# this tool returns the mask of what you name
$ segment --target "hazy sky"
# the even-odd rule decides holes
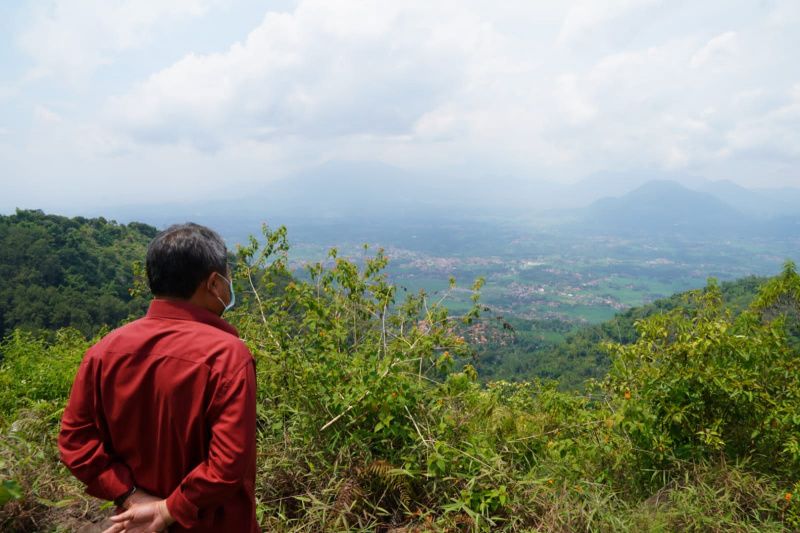
[[[511,176],[534,180],[573,181],[596,172],[671,171],[713,179],[728,178],[747,186],[800,186],[800,2],[796,0],[636,0],[544,1],[395,0],[383,2],[323,0],[278,1],[234,0],[4,0],[0,20],[0,209],[136,203],[245,194],[247,187],[333,160],[379,161],[432,175]]]

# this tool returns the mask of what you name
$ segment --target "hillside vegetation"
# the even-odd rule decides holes
[[[70,218],[29,210],[17,210],[14,215],[0,217],[0,337],[16,328],[32,331],[52,330],[70,325],[87,335],[93,335],[102,324],[115,326],[128,316],[141,314],[146,308],[146,299],[133,299],[127,290],[133,286],[132,262],[143,260],[147,244],[156,234],[156,228],[138,223],[123,225],[103,219]]]
[[[422,291],[400,300],[385,274],[387,260],[380,249],[360,267],[330,251],[334,266],[310,265],[308,281],[290,280],[287,271],[286,229],[263,228],[263,238],[237,250],[235,284],[242,301],[229,315],[258,361],[258,516],[265,531],[775,531],[800,530],[800,414],[800,350],[790,340],[800,310],[800,278],[793,263],[763,284],[754,300],[739,313],[730,311],[716,282],[688,295],[686,303],[635,321],[636,341],[604,344],[610,363],[607,375],[590,383],[583,393],[559,391],[555,383],[495,381],[482,385],[473,366],[461,364],[474,353],[463,329],[489,319],[480,317],[480,277],[471,286],[473,307],[459,317],[450,315],[442,299],[433,300]],[[18,328],[3,340],[0,375],[0,531],[67,531],[107,513],[59,463],[55,440],[71,381],[84,352],[104,331],[89,339],[75,329],[61,329],[50,339]]]
[[[696,309],[695,292],[676,294],[643,306],[631,308],[600,324],[576,326],[560,320],[529,320],[512,317],[500,317],[476,326],[472,330],[479,330],[486,339],[486,343],[476,343],[475,365],[483,381],[502,379],[516,381],[536,379],[557,380],[562,390],[580,390],[588,379],[601,379],[609,370],[611,363],[608,350],[604,346],[605,342],[634,343],[640,337],[635,323],[645,318],[679,309]],[[747,309],[767,279],[753,276],[719,284],[725,307],[736,315]]]

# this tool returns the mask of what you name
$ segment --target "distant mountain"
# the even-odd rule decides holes
[[[705,180],[690,187],[694,190],[711,194],[736,209],[746,214],[764,218],[770,218],[780,216],[800,214],[800,189],[785,188],[779,189],[748,189],[728,180],[709,181]]]
[[[352,219],[368,217],[383,220],[435,215],[444,216],[476,212],[481,215],[492,214],[522,213],[529,211],[532,203],[541,207],[549,206],[550,199],[561,192],[563,186],[505,176],[468,177],[449,175],[428,175],[377,162],[333,160],[280,179],[267,179],[225,199],[147,207],[111,208],[111,213],[119,219],[144,219],[159,226],[177,216],[236,219],[246,218],[251,221],[258,218],[311,220]],[[103,206],[102,213],[109,214],[109,206]]]
[[[765,219],[783,216],[800,215],[800,188],[753,189],[741,186],[730,180],[710,180],[696,175],[656,170],[651,170],[644,172],[597,172],[565,188],[557,198],[553,198],[551,202],[552,207],[569,208],[585,207],[602,198],[622,196],[651,181],[667,181],[677,183],[691,190],[710,194],[742,213]]]
[[[592,173],[579,181],[570,185],[568,197],[562,200],[564,207],[586,207],[595,202],[604,198],[621,196],[630,192],[650,181],[671,181],[680,182],[679,176],[659,171],[651,170],[646,172],[620,171],[606,171]]]
[[[800,238],[800,215],[777,217],[761,222],[760,226],[761,234],[770,238],[778,239],[787,238],[796,239]]]
[[[553,199],[565,197],[568,186],[548,182],[503,175],[482,176],[446,175],[433,175],[415,172],[376,162],[352,161],[330,161],[286,178],[265,184],[244,200],[246,204],[258,199],[275,212],[342,218],[343,217],[379,215],[383,219],[390,217],[404,217],[422,214],[430,215],[437,211],[447,215],[475,212],[482,215],[523,214],[534,208],[553,207]]]
[[[343,215],[393,213],[401,215],[408,210],[420,209],[442,197],[444,192],[435,180],[428,180],[393,166],[367,162],[337,162],[327,163],[284,179],[264,184],[259,190],[254,191],[249,200],[261,200],[265,206],[278,213],[303,213],[307,216],[321,217],[338,217]],[[245,199],[244,204],[252,203]]]
[[[338,242],[400,242],[411,236],[424,234],[433,239],[448,239],[454,224],[494,222],[523,227],[565,227],[577,219],[579,229],[626,231],[632,228],[640,233],[653,228],[662,231],[701,227],[702,231],[756,227],[743,223],[742,214],[763,220],[800,213],[800,189],[749,190],[728,181],[709,181],[694,175],[660,170],[597,172],[573,184],[558,183],[535,177],[503,174],[478,176],[474,173],[439,175],[421,173],[378,162],[332,160],[280,179],[265,177],[264,182],[228,192],[227,198],[217,196],[206,201],[183,202],[146,206],[104,206],[74,214],[111,216],[120,221],[142,221],[160,228],[178,221],[191,220],[217,227],[228,243],[241,242],[265,221],[272,225],[285,224],[291,228],[293,237],[301,241]],[[771,221],[781,234],[795,231],[793,219]],[[652,183],[674,183],[673,191],[653,191]],[[740,213],[726,212],[720,201]],[[609,197],[626,198],[629,193],[628,201],[603,199]],[[727,217],[733,224],[719,222]],[[690,193],[702,193],[706,196],[695,197]]]
[[[589,231],[611,232],[620,234],[641,235],[671,234],[682,235],[737,234],[753,231],[753,221],[748,217],[713,195],[691,190],[677,183],[670,181],[659,180],[648,182],[623,196],[601,199],[580,211],[578,225]]]
[[[756,193],[772,202],[778,209],[784,210],[785,214],[797,216],[800,215],[800,188],[786,187],[773,189],[755,189]]]
[[[508,176],[461,177],[457,176],[431,176],[380,163],[359,161],[331,161],[281,179],[267,180],[228,197],[199,202],[176,203],[151,206],[104,207],[89,211],[124,221],[143,221],[160,228],[178,221],[190,220],[216,227],[228,243],[242,242],[265,221],[271,226],[286,224],[291,230],[292,239],[301,242],[329,243],[362,242],[405,242],[410,238],[417,247],[421,240],[448,240],[455,232],[486,231],[486,226],[499,220],[518,221],[539,216],[547,208],[553,207],[552,198],[566,197],[565,186],[542,181],[534,181]]]

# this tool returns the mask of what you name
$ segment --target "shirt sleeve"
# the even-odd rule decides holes
[[[134,485],[132,472],[126,464],[110,453],[98,424],[102,413],[98,413],[96,408],[97,404],[94,387],[95,379],[95,362],[88,351],[82,361],[73,384],[68,402],[62,417],[61,428],[58,438],[58,444],[61,460],[77,479],[86,484],[86,493],[105,500],[114,500],[132,489]]]
[[[220,389],[212,401],[212,406],[209,412],[210,440],[207,459],[191,470],[165,501],[171,514],[181,526],[188,528],[198,521],[204,508],[218,505],[242,487],[243,480],[252,466],[256,443],[256,383],[254,363],[252,359],[228,381]]]

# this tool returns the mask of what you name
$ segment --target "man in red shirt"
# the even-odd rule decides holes
[[[146,264],[148,284],[154,296],[146,316],[112,331],[87,351],[78,370],[63,417],[58,443],[62,461],[76,477],[87,485],[87,494],[115,502],[119,508],[107,533],[169,531],[215,532],[226,531],[247,533],[260,531],[255,515],[256,387],[254,359],[234,328],[219,316],[235,302],[225,246],[218,234],[205,227],[191,223],[173,226],[158,234],[148,246]]]

